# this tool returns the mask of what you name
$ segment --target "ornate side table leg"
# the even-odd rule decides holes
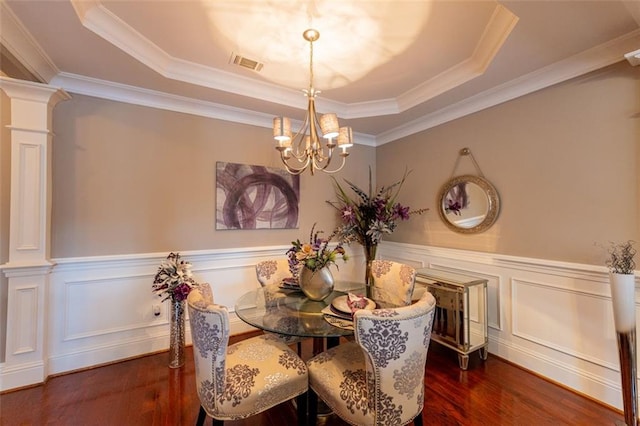
[[[467,370],[468,367],[469,355],[463,354],[458,354],[458,357],[460,369],[465,370]]]
[[[483,346],[485,347],[480,348],[479,352],[480,358],[484,361],[486,361],[488,357],[488,346]]]

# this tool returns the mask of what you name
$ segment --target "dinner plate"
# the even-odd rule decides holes
[[[339,311],[344,313],[351,314],[351,311],[347,303],[348,295],[343,295],[335,298],[331,303],[332,307]],[[365,297],[367,304],[363,309],[370,310],[375,309],[376,305],[375,301]]]

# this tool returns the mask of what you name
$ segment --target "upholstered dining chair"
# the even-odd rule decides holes
[[[306,424],[308,376],[307,367],[300,357],[283,342],[271,335],[261,335],[229,345],[229,318],[227,308],[220,305],[214,304],[212,291],[208,284],[201,284],[188,294],[187,303],[193,343],[193,353],[195,364],[196,388],[201,405],[196,425],[203,425],[207,415],[213,418],[213,425],[222,425],[224,421],[241,419],[254,415],[297,396],[298,424]]]
[[[255,266],[257,278],[261,286],[274,285],[279,285],[282,281],[284,279],[292,276],[287,259],[280,259],[276,260],[267,260],[258,262]]]
[[[372,295],[374,300],[381,302],[385,302],[395,306],[405,306],[411,304],[415,283],[416,272],[415,268],[405,264],[387,260],[373,260],[371,269],[373,280]]]
[[[309,373],[309,408],[310,424],[315,424],[318,397],[322,399],[335,413],[349,424],[358,425],[403,425],[413,421],[415,425],[422,426],[422,411],[424,404],[424,374],[436,303],[435,299],[429,292],[425,292],[419,301],[411,305],[396,308],[356,311],[354,317],[355,341],[341,344],[317,355],[307,361]]]
[[[261,261],[255,265],[256,274],[258,281],[262,287],[275,287],[281,284],[284,279],[292,276],[287,259],[281,259],[277,260],[269,260]],[[303,337],[275,333],[265,332],[278,337],[286,344],[296,344],[298,353],[300,356],[302,350],[301,343],[305,338]]]

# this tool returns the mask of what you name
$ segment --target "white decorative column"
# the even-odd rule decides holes
[[[0,377],[0,391],[45,381],[48,374],[46,338],[47,298],[49,275],[53,265],[50,258],[51,174],[52,110],[58,102],[70,98],[63,90],[46,85],[8,78],[0,76],[0,87],[11,100],[11,171],[9,257],[8,263],[0,266],[8,281],[5,361],[2,365]]]

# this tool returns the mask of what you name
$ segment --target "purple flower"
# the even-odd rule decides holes
[[[341,213],[342,219],[344,223],[353,223],[355,220],[355,214],[354,210],[352,206],[345,206],[341,211]]]
[[[408,220],[410,217],[409,211],[409,207],[408,206],[404,207],[399,203],[397,203],[394,207],[394,216],[398,217],[403,220]]]
[[[365,246],[375,245],[379,243],[384,234],[391,234],[396,228],[398,219],[407,220],[412,216],[422,214],[429,209],[422,209],[412,210],[395,201],[409,173],[407,170],[400,180],[388,186],[382,187],[374,192],[372,182],[372,173],[369,169],[369,191],[365,191],[351,182],[344,180],[356,196],[350,198],[334,177],[333,178],[337,201],[327,201],[340,212],[343,225],[339,229],[340,240],[344,243],[356,241]]]
[[[180,301],[185,300],[190,292],[191,291],[191,287],[187,284],[186,283],[182,283],[177,286],[174,290],[173,297],[174,295],[175,300]]]
[[[460,203],[451,199],[447,199],[447,206],[445,207],[445,211],[454,213],[456,215],[461,215],[461,211],[460,213],[461,208]]]

